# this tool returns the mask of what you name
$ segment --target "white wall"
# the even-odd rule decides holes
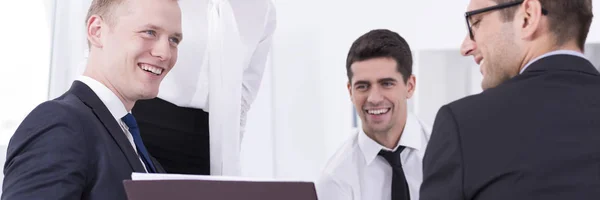
[[[246,131],[243,138],[241,152],[242,175],[249,177],[264,177],[271,178],[275,177],[274,169],[275,169],[274,139],[273,134],[274,127],[273,108],[273,86],[272,82],[273,78],[272,67],[272,56],[269,56],[260,89],[255,100],[250,109],[247,115],[247,120]]]
[[[451,101],[464,97],[465,95],[472,94],[479,91],[472,92],[471,71],[472,68],[478,69],[471,65],[472,59],[465,57],[461,57],[457,55],[455,50],[444,50],[442,51],[424,50],[419,52],[418,61],[419,74],[417,78],[419,94],[417,96],[419,104],[417,110],[419,116],[428,124],[432,126],[438,109],[443,105]],[[477,87],[480,84],[476,83]]]
[[[598,43],[590,43],[586,44],[585,51],[585,55],[600,72],[600,42]]]
[[[316,0],[307,0],[303,1],[276,1],[278,22],[273,49],[273,74],[274,116],[273,120],[274,126],[275,152],[275,176],[282,178],[301,178],[317,173],[312,166],[316,163],[320,163],[325,159],[318,151],[323,149],[325,144],[323,139],[324,119],[324,106],[321,102],[320,73],[320,62],[322,54],[321,45],[324,41],[320,37],[322,33],[317,22],[320,15],[319,6],[314,6],[320,3]],[[316,160],[321,162],[312,162],[308,160]],[[299,12],[304,10],[303,15]],[[298,17],[299,13],[303,17]]]
[[[597,1],[592,1],[593,3],[593,12],[595,16],[591,26],[587,41],[589,43],[600,43],[600,1],[595,0]]]

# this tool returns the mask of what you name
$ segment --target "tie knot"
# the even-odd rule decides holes
[[[392,152],[393,151],[381,150],[378,155],[382,156],[392,167],[398,167],[402,166],[401,160],[400,157],[400,153],[406,148],[403,146],[399,146],[396,151]]]
[[[137,128],[137,123],[134,117],[131,113],[129,113],[120,119],[124,120],[123,121],[128,127],[128,128],[132,129]]]

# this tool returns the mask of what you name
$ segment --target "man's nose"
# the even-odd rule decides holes
[[[477,47],[474,41],[467,35],[464,39],[461,46],[460,51],[461,51],[461,55],[466,56],[474,55],[472,54],[476,51]]]
[[[384,98],[379,88],[378,87],[373,87],[370,91],[367,100],[368,103],[377,105],[378,104],[382,102]]]
[[[155,44],[151,52],[152,56],[159,57],[159,58],[161,61],[165,61],[170,60],[172,56],[171,49],[171,45],[168,39],[159,39]]]

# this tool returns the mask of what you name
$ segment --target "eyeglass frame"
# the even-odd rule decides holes
[[[467,26],[469,33],[471,41],[475,41],[474,36],[472,29],[472,26],[469,19],[471,16],[483,13],[497,10],[519,5],[523,3],[525,1],[523,0],[519,0],[517,1],[504,3],[475,10],[471,11],[465,13],[465,17]],[[548,11],[546,9],[542,8],[542,14],[544,15],[548,15]]]

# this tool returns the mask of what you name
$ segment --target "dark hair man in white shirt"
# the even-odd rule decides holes
[[[328,163],[321,177],[316,184],[319,199],[326,200],[351,199],[358,200],[398,200],[419,199],[418,193],[422,178],[421,163],[429,137],[429,129],[414,115],[408,112],[407,100],[412,97],[416,87],[416,79],[412,72],[412,56],[410,48],[406,41],[398,34],[389,30],[379,29],[370,31],[357,39],[350,48],[346,63],[346,68],[349,81],[347,86],[353,103],[362,122],[362,128],[335,153]]]
[[[240,148],[246,122],[246,115],[259,90],[268,55],[270,51],[276,24],[275,8],[271,0],[189,0],[181,2],[183,17],[183,29],[186,34],[186,42],[180,46],[181,52],[177,67],[164,80],[157,98],[138,102],[132,111],[139,122],[148,149],[170,173],[225,175],[232,176],[241,175],[240,156]]]
[[[122,180],[131,179],[132,172],[165,173],[162,168],[145,149],[135,120],[130,112],[137,100],[153,98],[157,95],[161,81],[173,67],[177,59],[179,41],[182,41],[180,8],[176,0],[93,0],[86,22],[87,37],[90,45],[89,59],[83,76],[74,82],[69,90],[60,97],[43,103],[34,109],[23,121],[10,140],[4,171],[5,175],[2,195],[2,199],[78,199],[86,200],[99,199],[123,200],[127,199]]]
[[[423,165],[424,178],[421,191],[421,200],[530,200],[534,199],[555,200],[575,199],[580,200],[595,200],[600,198],[600,74],[583,54],[584,47],[593,17],[592,0],[471,0],[465,14],[467,33],[461,49],[464,56],[472,56],[480,66],[484,78],[482,82],[483,92],[450,103],[440,108],[437,115]]]

